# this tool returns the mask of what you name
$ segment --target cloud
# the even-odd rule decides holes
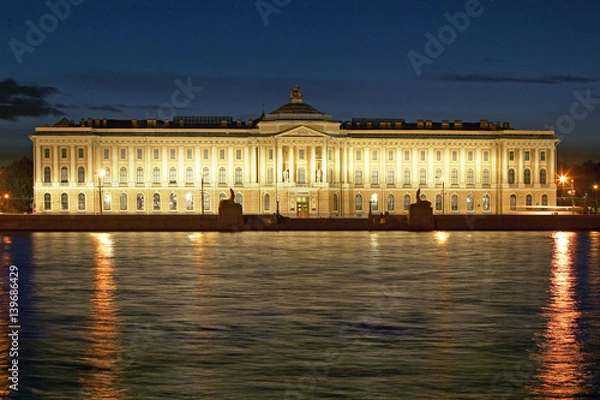
[[[35,117],[53,115],[63,115],[64,113],[57,107],[52,105],[45,99],[49,96],[60,92],[55,87],[19,84],[11,78],[0,82],[0,120],[5,120],[14,121],[20,117]]]
[[[503,75],[469,74],[448,74],[442,75],[430,76],[428,79],[445,81],[466,82],[495,83],[515,83],[538,84],[549,84],[572,83],[589,83],[598,82],[598,79],[571,75],[548,75],[536,77],[514,77]]]
[[[107,105],[109,104],[101,105],[96,105],[86,104],[87,109],[93,111],[103,111],[115,113],[121,113],[123,112],[122,107],[121,105]]]

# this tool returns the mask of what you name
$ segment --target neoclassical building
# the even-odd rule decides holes
[[[37,127],[32,135],[34,158],[34,210],[39,213],[103,214],[216,213],[220,199],[229,198],[231,188],[246,214],[271,214],[277,212],[292,217],[365,217],[371,208],[374,213],[404,214],[415,199],[416,191],[432,203],[435,213],[504,214],[554,206],[556,202],[556,146],[559,141],[552,130],[515,130],[507,123],[496,123],[486,120],[476,122],[419,120],[412,124],[400,118],[356,118],[342,123],[306,104],[297,85],[291,90],[289,103],[255,120],[243,121],[221,116],[175,117],[171,120],[81,120],[79,124],[64,118],[52,127]]]

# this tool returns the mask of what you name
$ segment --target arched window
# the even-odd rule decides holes
[[[138,211],[140,211],[144,210],[144,196],[142,193],[138,193],[136,199],[136,207]]]
[[[485,194],[482,198],[482,205],[483,211],[490,211],[491,207],[491,199],[489,195],[487,194]]]
[[[112,204],[112,197],[110,193],[104,193],[103,202],[103,209],[109,211],[111,210]]]
[[[526,195],[526,206],[532,206],[533,202],[533,196],[531,194],[527,194],[529,195]]]
[[[61,174],[61,183],[68,183],[68,169],[66,166],[62,166],[60,170]]]
[[[420,185],[425,185],[427,184],[427,180],[426,177],[427,173],[425,168],[421,168],[420,171]]]
[[[548,196],[545,194],[541,196],[541,205],[543,206],[547,206],[548,204]]]
[[[441,194],[437,194],[435,198],[435,210],[437,211],[441,211],[442,209],[442,196]]]
[[[469,194],[466,199],[467,203],[467,211],[474,211],[474,198],[473,194]]]
[[[516,179],[515,178],[515,170],[512,168],[511,167],[508,171],[508,183],[511,184],[515,184]]]
[[[390,185],[394,185],[395,183],[395,171],[393,168],[389,168],[387,172],[387,184]]]
[[[405,168],[404,171],[404,185],[410,185],[411,183],[411,175],[410,170],[409,168]]]
[[[127,183],[127,168],[125,167],[121,167],[119,171],[119,183],[123,184]]]
[[[153,210],[157,211],[160,210],[161,210],[161,197],[159,193],[154,193],[153,198]]]
[[[361,194],[357,194],[355,197],[355,210],[357,211],[361,211],[363,208],[363,197]]]
[[[526,185],[530,185],[531,183],[531,170],[528,168],[527,167],[524,171],[524,182]]]
[[[218,174],[218,178],[219,184],[226,184],[226,170],[224,167],[220,167],[219,170]]]
[[[211,181],[210,176],[210,171],[208,167],[204,167],[203,170],[202,175],[205,184],[210,184]]]
[[[175,167],[171,167],[169,170],[169,183],[172,184],[178,183],[177,182],[177,171]]]
[[[458,185],[458,170],[455,168],[454,167],[451,171],[451,184],[454,185]]]
[[[160,168],[158,167],[154,167],[153,170],[153,183],[155,184],[159,184],[161,179],[160,175]]]
[[[51,168],[47,166],[45,167],[44,168],[44,183],[50,183],[51,181]]]
[[[377,168],[373,168],[371,172],[371,184],[376,185],[378,185],[378,170]]]
[[[298,170],[298,177],[297,175],[298,181],[297,179],[298,184],[306,184],[306,171],[304,167],[299,167]]]
[[[228,199],[228,196],[223,192],[221,192],[219,196],[219,201],[222,201]]]
[[[239,192],[235,194],[235,203],[242,205],[243,205],[243,195]]]
[[[435,172],[436,185],[437,184],[441,184],[443,176],[443,172],[441,168],[437,168]]]
[[[85,183],[85,169],[83,166],[79,166],[81,167],[78,167],[78,183]]]
[[[61,196],[61,210],[64,211],[68,210],[69,206],[68,195],[67,193],[62,193]]]
[[[363,176],[362,171],[359,167],[359,169],[355,170],[355,185],[362,185],[363,183]]]
[[[483,171],[482,177],[483,185],[490,185],[490,174],[489,169],[485,168]]]
[[[409,194],[405,194],[403,197],[403,210],[408,210],[410,205],[411,199],[410,195]]]
[[[515,194],[511,194],[510,197],[509,203],[510,207],[511,212],[512,211],[516,210],[517,199]]]
[[[474,172],[472,168],[469,168],[467,171],[467,185],[474,185]]]
[[[235,170],[235,184],[242,184],[243,182],[243,177],[242,168],[238,167]]]
[[[104,175],[102,179],[102,183],[105,184],[109,184],[112,182],[112,178],[111,169],[108,167],[104,167]]]
[[[370,204],[371,210],[378,211],[379,209],[378,200],[378,196],[375,194],[374,193],[371,197],[371,202]]]
[[[86,208],[85,194],[83,193],[79,193],[78,196],[78,210],[85,210]]]
[[[138,167],[136,173],[136,183],[139,184],[143,184],[144,182],[144,171],[143,167]]]
[[[122,211],[127,210],[127,194],[125,193],[121,193],[120,196],[120,210]]]
[[[547,184],[547,173],[546,169],[542,168],[541,170],[540,168],[539,176],[540,184],[544,185]]]
[[[45,193],[44,196],[44,210],[51,210],[51,204],[52,206],[51,198],[51,194],[49,193]]]
[[[174,211],[177,210],[177,194],[175,193],[171,193],[169,196],[169,209],[170,211]]]
[[[203,206],[204,210],[210,210],[210,194],[205,192],[204,195],[203,202]]]
[[[267,170],[267,184],[273,184],[274,182],[274,169],[271,167],[270,166]]]
[[[187,167],[186,170],[186,183],[188,184],[192,184],[194,181],[194,177],[193,168],[191,167]]]
[[[270,195],[267,193],[266,193],[263,198],[263,210],[265,211],[269,211],[270,209]]]
[[[392,211],[395,210],[395,197],[393,194],[389,194],[387,198],[387,209],[388,211]]]
[[[189,192],[185,194],[186,204],[186,210],[189,211],[193,210],[194,209],[193,194]]]
[[[459,201],[458,196],[457,194],[453,194],[451,197],[451,211],[458,211],[459,207]]]
[[[333,196],[333,210],[337,211],[339,207],[339,202],[338,195],[336,192]]]

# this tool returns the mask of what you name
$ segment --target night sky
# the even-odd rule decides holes
[[[321,0],[197,1],[57,0],[43,1],[18,0],[3,3],[0,36],[0,166],[22,155],[31,155],[30,135],[35,126],[53,124],[62,118],[170,119],[175,115],[223,115],[243,119],[258,118],[264,109],[267,113],[289,101],[289,90],[298,82],[307,103],[341,121],[357,117],[394,117],[414,121],[418,119],[478,121],[484,119],[509,122],[517,129],[555,129],[562,140],[558,150],[563,159],[575,156],[600,161],[600,50],[600,1],[511,1],[507,0],[429,1],[325,1]]]

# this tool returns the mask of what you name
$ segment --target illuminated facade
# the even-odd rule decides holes
[[[410,124],[401,119],[358,118],[342,123],[305,103],[297,85],[290,93],[290,102],[256,120],[236,121],[229,117],[174,117],[172,121],[142,120],[82,120],[79,124],[63,119],[52,127],[37,127],[32,137],[34,152],[34,204],[36,212],[49,213],[94,214],[216,213],[220,199],[228,198],[231,187],[246,214],[272,214],[278,210],[282,215],[304,217],[367,216],[370,206],[374,213],[404,214],[419,188],[422,196],[431,202],[435,213],[500,214],[556,205],[556,147],[558,140],[552,130],[513,130],[508,123],[445,121],[420,120]]]

